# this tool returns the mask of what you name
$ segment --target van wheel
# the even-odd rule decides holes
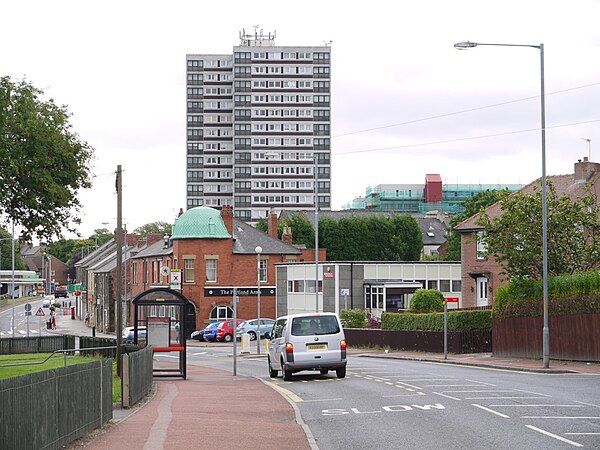
[[[327,375],[328,371],[327,369],[321,369],[320,372],[321,375]]]
[[[276,378],[278,375],[278,370],[274,370],[272,367],[270,358],[268,358],[268,360],[269,376],[272,378]]]
[[[250,340],[251,341],[257,340],[256,339],[256,333],[253,331],[249,331],[248,333]]]
[[[292,381],[292,373],[291,369],[287,369],[284,364],[282,359],[281,363],[282,369],[282,376],[284,381]]]
[[[224,341],[227,342],[231,342],[232,340],[232,335],[228,334],[227,333],[224,337]]]
[[[336,368],[336,374],[338,378],[345,378],[346,374],[346,367],[339,367],[341,368]]]

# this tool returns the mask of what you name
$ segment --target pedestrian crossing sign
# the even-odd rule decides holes
[[[38,310],[37,310],[35,315],[38,316],[45,316],[45,314],[42,308],[40,307],[39,306]]]

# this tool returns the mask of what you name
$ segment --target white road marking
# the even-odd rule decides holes
[[[521,416],[521,418],[528,419],[567,419],[572,420],[570,419],[589,420],[591,419],[600,420],[600,417],[588,416]]]
[[[438,384],[440,385],[432,384],[427,384],[423,386],[426,387],[475,387],[479,385],[465,384],[454,384],[456,385],[449,384],[443,385],[445,384]]]
[[[400,381],[396,381],[397,384],[401,384],[401,385],[409,387],[415,389],[419,390],[423,388],[406,383]]]
[[[584,402],[574,400],[576,401],[573,402],[582,404],[584,405],[596,407],[600,408],[600,406],[597,405]]]
[[[490,400],[511,399],[539,399],[539,397],[530,397],[520,396],[514,397],[516,396],[508,396],[504,397],[498,396],[494,396],[496,397],[468,397],[464,399],[467,400]]]
[[[541,396],[547,397],[551,397],[551,395],[544,394],[536,392],[524,390],[518,389],[513,389],[516,391],[521,392],[528,393]]]
[[[305,400],[301,400],[305,403],[321,402],[328,401],[337,401],[344,400],[341,398],[332,398],[328,399],[323,399]]]
[[[563,433],[566,435],[590,435],[594,436],[596,435],[600,435],[600,433]]]
[[[582,408],[585,406],[579,405],[568,405],[548,404],[494,404],[488,406],[499,407],[567,407],[578,408]]]
[[[165,355],[159,354],[154,356],[158,357],[173,358],[179,359],[179,356],[169,355]]]
[[[509,416],[493,410],[478,404],[473,404],[471,405],[481,409],[489,412],[499,416],[503,418],[509,418]]]
[[[442,393],[436,392],[432,392],[437,395],[438,395],[451,399],[459,401],[461,400],[458,398],[453,397]]]
[[[583,445],[573,441],[564,438],[546,431],[530,425],[526,425],[526,427],[530,429],[538,432],[548,436],[577,447],[583,447]]]
[[[426,395],[425,393],[421,392],[417,392],[415,393],[405,394],[387,395],[383,395],[382,398],[404,397]]]
[[[460,393],[492,393],[496,392],[500,393],[505,392],[513,392],[516,390],[449,390],[443,392]]]
[[[496,385],[494,384],[478,381],[477,380],[465,379],[465,381],[472,382],[476,383],[490,386],[495,387]]]
[[[203,351],[205,352],[198,352],[191,354],[194,356],[207,354],[209,352]]]

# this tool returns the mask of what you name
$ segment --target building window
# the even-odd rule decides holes
[[[137,270],[138,264],[137,262],[133,262],[132,265],[132,284],[136,285],[138,282],[138,275]]]
[[[194,283],[195,281],[194,263],[194,259],[184,259],[184,282],[189,283]]]
[[[438,289],[438,280],[428,280],[427,283],[427,289]]]
[[[211,311],[210,318],[211,322],[222,321],[224,320],[233,318],[233,313],[232,309],[226,306],[217,306]]]
[[[478,260],[482,260],[487,258],[487,244],[485,241],[484,234],[482,231],[478,231],[480,232],[477,232],[477,258]]]
[[[383,309],[384,301],[384,288],[380,287],[366,286],[365,289],[365,293],[366,309]]]
[[[206,262],[206,282],[216,282],[217,280],[217,260],[215,259],[207,259]]]
[[[452,292],[461,292],[462,287],[461,286],[461,280],[452,280]]]
[[[439,283],[439,290],[442,292],[450,292],[450,280],[440,280]]]
[[[268,260],[264,259],[261,259],[260,262],[259,274],[259,278],[260,282],[267,282],[268,267],[267,262],[268,264]]]

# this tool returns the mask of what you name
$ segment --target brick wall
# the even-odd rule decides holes
[[[477,259],[477,237],[476,233],[461,233],[461,243],[462,261],[461,265],[462,277],[462,307],[476,307],[476,281],[475,274],[482,273],[488,273],[488,304],[493,305],[494,293],[498,288],[507,284],[505,275],[501,275],[502,269],[493,256],[489,255],[486,259]]]

